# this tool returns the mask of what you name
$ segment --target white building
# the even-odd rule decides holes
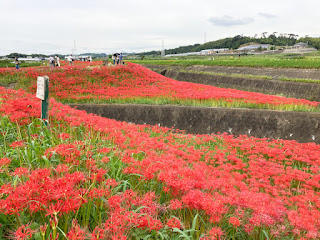
[[[201,53],[199,52],[188,52],[190,53],[185,53],[175,54],[171,54],[165,55],[165,57],[169,57],[184,56],[194,55],[198,55]]]
[[[260,48],[261,46],[261,49],[268,49],[270,44],[251,44],[253,45],[249,45],[242,47],[241,47],[236,50],[243,51],[247,51],[256,50]]]
[[[19,57],[18,59],[19,61],[32,62],[40,62],[41,60],[42,59],[35,57],[36,58],[32,58],[31,56],[29,56],[25,58]]]
[[[208,49],[202,50],[200,51],[200,55],[205,55],[216,54],[222,52],[230,50],[227,48],[222,48],[220,49]]]
[[[297,43],[291,48],[294,49],[307,48],[308,46],[308,44],[303,42],[298,42],[300,43]]]

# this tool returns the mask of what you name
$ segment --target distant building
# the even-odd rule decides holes
[[[230,50],[227,48],[222,48],[220,49],[208,49],[202,50],[200,51],[200,55],[205,55],[216,54],[222,52]]]
[[[294,49],[307,48],[308,46],[308,44],[303,42],[298,42],[300,43],[297,43],[291,48]]]
[[[250,45],[238,48],[237,50],[242,51],[247,51],[256,50],[260,48],[263,49],[267,49],[269,48],[269,44],[252,44],[254,45]]]
[[[185,53],[175,54],[171,54],[165,55],[165,57],[169,57],[184,56],[194,55],[198,55],[201,53],[199,52],[188,52],[190,53]]]
[[[25,58],[19,57],[18,59],[19,61],[32,62],[39,62],[42,60],[40,58],[36,57],[34,58],[30,56],[28,56]]]

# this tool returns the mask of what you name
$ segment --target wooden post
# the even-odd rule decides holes
[[[43,119],[45,123],[46,127],[48,124],[48,120],[49,102],[49,77],[45,76],[43,77],[38,77],[37,80],[37,90],[36,97],[41,99],[41,119]]]

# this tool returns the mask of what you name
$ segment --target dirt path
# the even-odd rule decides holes
[[[11,83],[4,88],[9,89],[15,89],[15,87],[16,87],[18,83],[16,82],[12,83]]]

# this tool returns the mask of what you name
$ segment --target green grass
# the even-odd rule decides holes
[[[0,87],[6,87],[10,84],[13,83],[17,83],[17,86],[20,88],[24,87],[26,89],[30,82],[30,79],[24,76],[24,74],[22,74],[20,70],[18,71],[17,71],[13,74],[7,74],[1,75],[0,73]],[[25,84],[23,87],[22,83],[26,83]]]
[[[309,83],[313,83],[320,84],[320,80],[310,79],[293,78],[282,77],[280,77],[276,80],[286,81],[301,82]]]
[[[230,74],[224,73],[210,72],[200,71],[184,70],[180,70],[180,72],[192,73],[196,73],[209,75],[218,76],[225,76],[237,78],[244,78],[261,79],[272,79],[272,77],[270,76],[264,75],[260,75],[242,74]]]
[[[69,104],[125,104],[139,104],[162,105],[175,105],[184,106],[207,107],[235,108],[265,109],[274,110],[288,111],[311,112],[320,112],[320,108],[303,105],[281,105],[263,104],[249,103],[244,100],[232,100],[234,101],[223,99],[173,99],[166,97],[148,98],[138,97],[134,98],[110,99],[97,99],[93,97],[92,98],[76,99],[68,98],[70,99],[64,99],[58,100],[62,103]]]
[[[168,58],[156,59],[134,60],[128,60],[131,62],[141,64],[173,65],[186,67],[194,65],[225,66],[233,66],[256,67],[262,67],[285,68],[305,68],[320,69],[320,56],[316,55],[301,55],[297,56],[287,55],[282,55],[276,54],[274,55],[260,55],[258,56],[244,55],[239,58],[237,55],[231,56],[214,56],[214,60],[209,60],[212,56],[201,57],[195,58]]]
[[[241,78],[260,79],[266,79],[270,80],[274,79],[270,76],[264,75],[260,75],[242,74],[232,74],[222,73],[212,72],[198,71],[184,70],[180,70],[180,72],[192,73],[196,73],[209,75],[218,76],[225,76],[235,78]],[[280,77],[274,80],[287,81],[300,82],[311,83],[315,83],[320,84],[320,80],[312,79],[294,78],[288,78],[284,76]]]
[[[13,67],[15,67],[14,60],[0,60],[0,68]],[[20,62],[19,67],[20,65],[20,68],[27,67],[31,67],[40,66],[44,64],[41,62],[30,62],[32,63],[24,62]]]

